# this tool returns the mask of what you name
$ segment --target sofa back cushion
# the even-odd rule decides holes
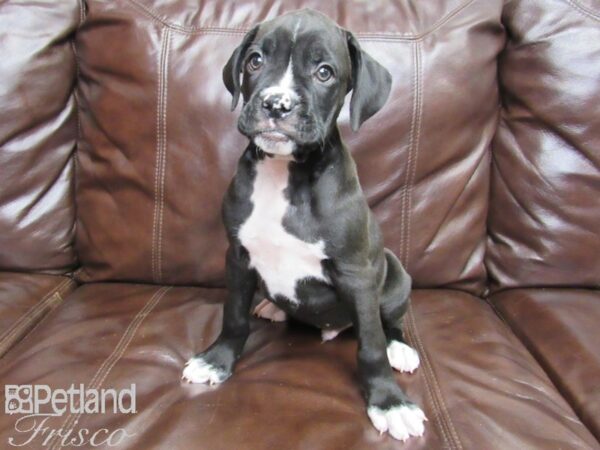
[[[222,285],[226,240],[220,217],[220,202],[247,140],[236,131],[236,114],[229,111],[231,99],[221,80],[221,69],[248,29],[256,23],[288,11],[308,6],[320,10],[356,34],[362,46],[393,73],[393,89],[387,105],[355,134],[349,131],[347,109],[343,110],[339,123],[344,137],[357,162],[361,183],[383,229],[386,243],[403,261],[417,286],[449,286],[480,292],[485,281],[484,256],[489,175],[490,143],[497,122],[498,100],[495,61],[505,42],[500,20],[502,0],[479,2],[452,0],[407,5],[403,2],[309,1],[272,2],[253,0],[234,2],[207,1],[89,0],[87,20],[77,36],[77,50],[80,61],[81,125],[82,139],[78,156],[78,207],[77,246],[83,266],[81,280],[126,280],[181,284]]]
[[[36,271],[63,273],[71,269],[76,263],[73,241],[75,218],[73,173],[74,169],[73,153],[75,149],[77,133],[76,103],[73,91],[76,68],[71,39],[82,16],[82,11],[77,0],[58,0],[49,2],[8,0],[0,3],[0,187],[0,271]]]
[[[600,9],[592,10],[592,2],[531,0],[508,2],[503,16],[510,40],[500,60],[499,70],[503,104],[501,120],[494,143],[490,217],[489,224],[489,250],[486,261],[494,289],[519,286],[600,286],[600,70]]]

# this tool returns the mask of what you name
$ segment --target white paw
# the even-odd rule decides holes
[[[279,308],[267,299],[263,299],[254,309],[253,314],[258,317],[270,320],[274,322],[282,322],[287,320],[287,316],[285,312]]]
[[[427,419],[421,409],[415,406],[399,406],[385,410],[375,407],[369,407],[367,411],[369,417],[375,428],[381,433],[388,432],[394,438],[398,440],[404,441],[413,436],[422,436],[424,432],[424,423]]]
[[[186,364],[182,376],[182,380],[186,381],[189,383],[208,383],[211,385],[222,383],[227,378],[227,374],[223,371],[216,368],[202,359],[193,357]]]
[[[419,367],[420,361],[418,353],[411,347],[399,341],[392,340],[387,347],[387,355],[391,366],[395,369],[402,372],[409,372],[411,373]]]

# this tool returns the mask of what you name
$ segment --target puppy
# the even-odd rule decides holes
[[[250,141],[239,161],[237,171],[224,198],[222,214],[230,245],[226,257],[226,282],[230,297],[224,307],[222,331],[214,344],[188,361],[183,373],[183,379],[195,383],[221,383],[231,375],[248,336],[252,300],[260,279],[264,282],[268,298],[257,307],[259,315],[275,318],[287,315],[321,329],[325,341],[345,327],[354,326],[358,340],[358,369],[367,404],[367,413],[376,429],[400,440],[423,435],[425,414],[407,398],[395,381],[391,367],[412,373],[419,365],[419,355],[402,339],[401,322],[409,301],[411,279],[393,253],[384,247],[379,227],[369,208],[360,186],[354,162],[341,140],[336,121],[347,93],[351,91],[350,111],[351,127],[355,131],[384,105],[391,89],[391,77],[388,71],[361,49],[355,37],[323,15],[311,10],[300,10],[257,25],[247,33],[223,70],[224,83],[232,95],[232,111],[242,94],[244,103],[237,127]]]

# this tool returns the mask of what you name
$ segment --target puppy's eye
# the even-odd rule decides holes
[[[253,72],[258,70],[262,67],[263,63],[263,58],[260,54],[255,52],[255,53],[251,54],[246,64],[246,67],[248,71]]]
[[[327,81],[333,77],[333,70],[330,66],[326,65],[321,65],[317,70],[315,74],[316,78],[320,81],[322,82],[326,82]]]

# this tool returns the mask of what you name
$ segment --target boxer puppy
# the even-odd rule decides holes
[[[247,33],[223,70],[224,83],[232,95],[232,111],[242,94],[243,106],[237,127],[250,141],[239,161],[237,171],[224,198],[222,214],[230,245],[226,257],[226,282],[230,295],[224,307],[222,331],[214,344],[188,361],[183,373],[183,379],[195,383],[221,383],[231,375],[248,336],[252,300],[260,278],[264,283],[268,297],[256,310],[261,315],[273,318],[287,315],[322,329],[325,341],[345,327],[354,326],[358,341],[358,369],[367,404],[367,413],[376,429],[400,440],[423,435],[425,416],[421,409],[411,402],[396,383],[391,368],[412,373],[419,365],[419,356],[404,340],[401,328],[402,318],[408,306],[412,281],[395,255],[384,247],[379,226],[368,206],[359,182],[354,161],[342,142],[336,121],[347,93],[352,91],[349,112],[353,131],[384,106],[391,88],[391,76],[387,70],[361,49],[356,38],[323,15],[311,10],[300,10],[260,24]]]

